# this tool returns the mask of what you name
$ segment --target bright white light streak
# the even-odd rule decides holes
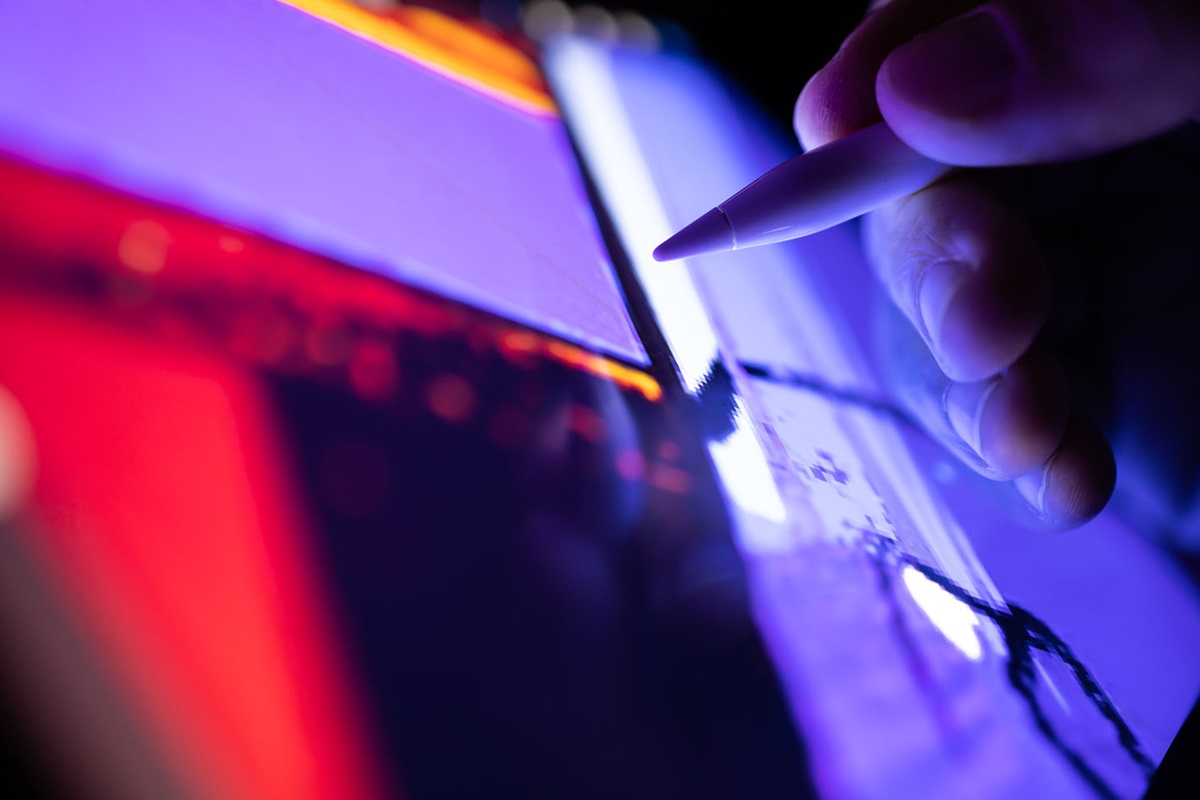
[[[774,522],[781,523],[787,519],[786,509],[776,486],[764,454],[750,427],[750,422],[740,398],[737,398],[734,420],[736,426],[732,434],[722,441],[711,441],[708,446],[710,454],[727,492],[737,505],[750,512]]]
[[[565,37],[549,44],[546,58],[550,76],[559,89],[559,99],[588,162],[634,268],[677,363],[682,380],[688,390],[695,393],[718,354],[718,343],[706,310],[689,273],[686,260],[658,264],[652,257],[652,250],[676,230],[667,215],[624,108],[603,48]]]
[[[604,48],[563,37],[547,47],[547,70],[558,91],[558,98],[576,136],[664,336],[674,356],[684,386],[694,394],[719,356],[718,340],[704,304],[684,260],[660,264],[652,259],[652,250],[675,231],[628,118]],[[709,449],[720,481],[732,503],[746,513],[780,523],[786,520],[786,510],[763,450],[755,436],[741,399],[736,397],[735,431],[722,442],[710,442]]]
[[[975,613],[963,602],[929,579],[913,566],[906,566],[902,573],[903,582],[914,600],[943,635],[969,659],[978,661],[982,658],[982,646],[978,634],[979,620]]]

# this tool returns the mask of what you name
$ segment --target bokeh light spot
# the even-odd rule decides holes
[[[361,396],[374,399],[386,397],[395,391],[398,380],[397,368],[390,348],[385,342],[374,340],[365,340],[356,346],[350,363],[349,372],[352,385]]]
[[[151,220],[136,220],[127,227],[118,244],[118,258],[126,267],[143,274],[157,274],[164,267],[171,238],[166,228],[159,223]]]
[[[430,409],[438,416],[448,422],[457,423],[464,422],[474,413],[477,402],[474,390],[470,384],[460,376],[451,374],[443,374],[432,380],[428,388],[426,398]]]
[[[571,431],[581,438],[593,444],[598,444],[603,441],[606,433],[606,424],[603,418],[595,411],[583,405],[573,404],[569,410],[568,426]]]

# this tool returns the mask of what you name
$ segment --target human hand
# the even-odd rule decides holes
[[[1200,285],[1200,239],[1188,229],[1179,248],[1175,228],[1191,228],[1200,204],[1186,170],[1200,178],[1200,150],[1178,136],[1085,162],[1032,169],[979,170],[956,175],[867,216],[864,227],[865,250],[887,292],[912,325],[892,326],[887,345],[900,396],[929,429],[984,475],[1013,484],[1044,524],[1070,527],[1095,515],[1110,497],[1115,474],[1108,443],[1087,417],[1095,418],[1107,432],[1141,515],[1150,510],[1159,524],[1177,523],[1190,512],[1200,472],[1200,426],[1193,411],[1200,403],[1200,382],[1180,355],[1200,348],[1193,307]],[[1045,164],[1095,156],[1171,131],[1200,113],[1200,4],[1183,0],[1076,2],[1072,0],[895,0],[877,7],[803,90],[796,108],[796,130],[807,149],[884,119],[908,145],[942,162],[975,167]]]

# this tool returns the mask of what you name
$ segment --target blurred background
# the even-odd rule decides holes
[[[761,103],[773,119],[790,127],[793,103],[808,77],[823,65],[866,12],[868,0],[833,0],[824,3],[811,0],[738,0],[734,2],[696,2],[692,0],[633,0],[602,4],[556,0],[435,0],[418,4],[463,13],[473,13],[505,29],[522,28],[535,39],[550,30],[572,30],[603,38],[693,52],[717,65]],[[360,0],[362,5],[380,7],[400,4],[390,0]]]

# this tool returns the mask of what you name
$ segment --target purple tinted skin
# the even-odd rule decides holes
[[[974,469],[1012,485],[1045,524],[1056,527],[1078,525],[1101,510],[1114,488],[1115,470],[1108,444],[1089,417],[1101,423],[1122,464],[1123,485],[1135,488],[1143,521],[1184,524],[1196,498],[1197,468],[1171,456],[1199,427],[1176,403],[1199,393],[1189,371],[1165,364],[1164,343],[1195,350],[1196,334],[1159,324],[1180,291],[1191,291],[1187,249],[1163,255],[1167,233],[1148,227],[1140,248],[1105,244],[1134,214],[1102,203],[1102,189],[1118,194],[1128,189],[1090,174],[1087,165],[1048,170],[1054,182],[1039,184],[1037,172],[958,175],[883,207],[867,217],[865,244],[878,276],[913,327],[939,381],[919,366],[897,377],[910,404]],[[834,59],[811,79],[796,104],[796,129],[806,148],[821,145],[883,120],[910,146],[931,159],[962,166],[1020,166],[1096,156],[1170,131],[1196,117],[1200,107],[1200,9],[1185,0],[1147,4],[1126,0],[1104,3],[1103,10],[1063,0],[968,2],[961,0],[896,0],[881,5],[850,35]],[[1039,336],[1053,343],[1086,341],[1079,314],[1085,305],[1093,344],[1085,361],[1078,346],[1053,353],[1030,350]],[[1157,303],[1142,322],[1165,330],[1157,342],[1129,319],[1133,302]],[[1064,275],[1062,251],[1089,266]],[[1044,259],[1040,243],[1055,237],[1055,259]],[[1016,198],[1023,198],[1041,215],[1031,221]],[[1071,192],[1070,181],[1087,180],[1086,191]],[[1066,230],[1080,232],[1076,242],[1062,241]],[[1077,313],[1062,323],[1064,309]]]
[[[654,256],[659,261],[703,253],[742,248],[801,238],[850,220],[900,197],[916,192],[943,176],[950,168],[919,154],[900,141],[884,123],[878,123],[783,162],[660,245]]]

